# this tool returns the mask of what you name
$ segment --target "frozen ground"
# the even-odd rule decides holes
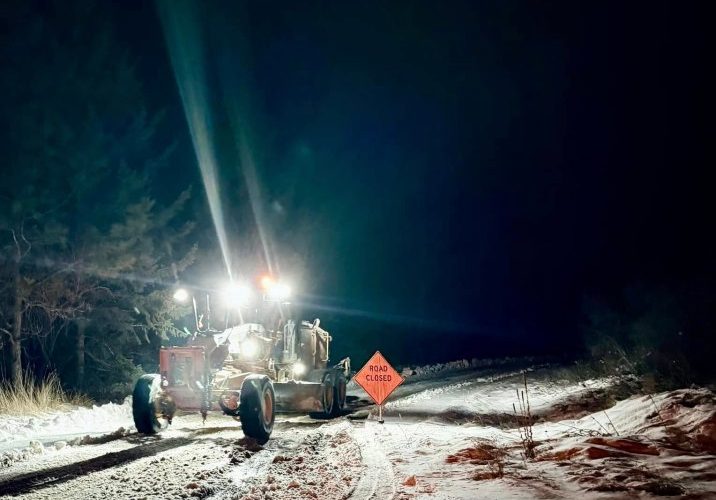
[[[716,498],[716,403],[713,392],[703,389],[691,389],[615,401],[617,381],[601,379],[577,383],[558,379],[556,370],[539,366],[527,373],[537,459],[525,459],[512,405],[517,401],[517,390],[524,390],[522,374],[513,369],[465,361],[405,371],[412,375],[394,393],[385,407],[383,424],[377,422],[375,407],[365,404],[365,394],[351,383],[352,413],[336,420],[313,420],[305,416],[279,416],[272,438],[264,447],[242,437],[239,424],[228,417],[212,414],[203,426],[198,415],[182,415],[162,434],[149,438],[134,433],[129,403],[25,418],[0,417],[0,494],[32,498],[119,498],[356,499],[623,498],[677,495],[693,498]]]

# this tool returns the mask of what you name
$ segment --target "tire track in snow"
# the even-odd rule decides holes
[[[319,428],[292,427],[279,437],[271,439],[263,449],[241,464],[231,469],[227,476],[230,484],[222,491],[217,491],[212,499],[234,498],[264,500],[279,500],[348,499],[364,469],[360,448],[355,438],[353,425],[345,420],[323,422]]]
[[[192,440],[188,438],[177,437],[162,440],[121,451],[108,453],[94,458],[61,466],[21,475],[0,483],[0,491],[5,495],[18,495],[65,482],[95,472],[100,471],[121,465],[171,449],[190,444]]]
[[[285,444],[278,444],[269,440],[269,444],[265,448],[245,462],[239,464],[232,469],[228,475],[231,485],[231,492],[243,494],[247,493],[251,487],[260,484],[268,474],[271,466],[276,456]],[[226,492],[222,492],[210,498],[218,500],[226,497]]]
[[[365,467],[357,484],[349,498],[357,500],[384,499],[388,500],[393,498],[396,493],[394,473],[390,462],[384,453],[376,435],[378,423],[366,422],[359,426],[354,426],[353,436],[360,447],[362,462]]]

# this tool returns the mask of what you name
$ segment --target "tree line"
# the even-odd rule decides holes
[[[5,30],[0,55],[3,74],[0,84],[3,101],[2,124],[3,170],[0,194],[0,369],[4,380],[20,381],[25,371],[40,375],[56,370],[65,385],[106,397],[123,392],[142,364],[157,363],[152,347],[169,335],[177,334],[172,319],[179,313],[166,290],[195,259],[197,250],[190,208],[191,192],[187,187],[173,192],[160,178],[171,170],[172,145],[159,143],[156,133],[163,117],[146,105],[141,84],[129,54],[119,48],[108,26],[98,26],[92,9],[80,7],[72,14],[80,17],[72,23],[52,23],[39,16],[29,16]]]

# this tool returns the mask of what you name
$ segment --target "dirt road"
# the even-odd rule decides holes
[[[333,420],[316,420],[300,415],[279,415],[271,440],[264,447],[244,438],[238,422],[214,412],[203,425],[198,414],[186,414],[176,417],[174,424],[157,436],[145,436],[122,430],[55,451],[52,447],[52,439],[45,440],[52,453],[43,452],[32,458],[0,470],[0,494],[25,498],[147,498],[294,498],[351,499],[392,498],[396,492],[394,472],[380,443],[378,423],[366,418],[371,408],[360,389],[353,388],[349,415]],[[472,370],[419,380],[401,387],[393,397],[394,401],[438,390],[444,392],[462,387],[466,380],[489,382]]]
[[[541,415],[533,430],[539,444],[538,459],[525,462],[512,408],[517,390],[524,387],[524,377],[513,369],[439,371],[414,378],[395,391],[385,408],[386,423],[379,424],[359,389],[353,388],[350,414],[331,420],[313,420],[307,416],[279,415],[271,440],[263,446],[243,437],[239,422],[219,414],[210,414],[205,424],[197,414],[180,415],[171,427],[156,436],[142,436],[129,429],[68,443],[47,438],[29,456],[0,467],[0,495],[31,499],[170,499],[174,498],[289,499],[399,499],[550,498],[620,498],[625,494],[691,494],[693,498],[708,498],[714,491],[716,459],[709,446],[676,452],[667,436],[705,433],[716,415],[713,393],[703,389],[629,398],[613,407],[603,406],[610,380],[579,381],[559,380],[551,370],[529,372],[531,409]],[[654,410],[657,406],[678,415],[667,425]]]

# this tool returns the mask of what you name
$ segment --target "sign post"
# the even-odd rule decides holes
[[[360,385],[379,407],[379,423],[383,423],[382,412],[382,407],[383,403],[387,398],[404,380],[402,376],[392,367],[378,350],[355,376],[354,380]]]

